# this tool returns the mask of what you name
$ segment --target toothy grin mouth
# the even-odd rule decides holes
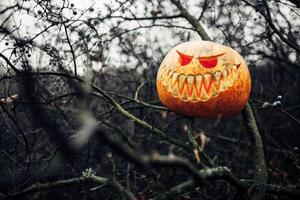
[[[233,84],[237,77],[238,72],[237,71],[239,65],[233,65],[231,68],[227,67],[224,68],[223,71],[215,71],[211,73],[199,74],[195,75],[189,74],[188,75],[180,74],[172,70],[166,69],[167,73],[166,72],[167,76],[161,76],[162,83],[166,91],[170,93],[175,97],[180,99],[183,101],[191,101],[195,102],[200,101],[206,101],[213,97],[217,97],[220,93],[228,88],[232,87]]]

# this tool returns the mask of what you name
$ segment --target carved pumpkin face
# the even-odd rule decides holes
[[[159,97],[162,103],[171,110],[180,114],[191,117],[205,117],[209,118],[224,117],[229,117],[234,115],[241,111],[248,100],[251,86],[251,81],[247,65],[241,55],[234,50],[228,47],[208,41],[193,41],[180,44],[172,49],[164,59],[160,66],[157,76],[157,88]]]

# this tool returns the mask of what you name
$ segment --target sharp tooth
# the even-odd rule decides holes
[[[187,75],[187,80],[188,90],[189,92],[193,89],[194,85],[194,76],[190,75],[188,77]]]
[[[225,80],[227,79],[227,75],[228,75],[226,68],[223,72],[224,81]]]
[[[226,81],[222,80],[221,79],[219,90],[221,92],[225,90],[226,88]]]
[[[159,71],[161,75],[162,74],[165,72],[166,68],[163,67],[162,69],[161,67]]]
[[[233,85],[234,79],[231,78],[228,82],[228,87],[231,87]]]
[[[167,91],[170,92],[171,92],[172,88],[172,78],[169,78],[168,80],[167,87]]]
[[[165,67],[161,69],[161,74],[163,74],[167,71],[167,67],[166,69]]]
[[[168,82],[168,78],[171,71],[168,71],[165,76],[162,76],[162,82],[164,86],[167,86]]]
[[[221,76],[221,72],[219,71],[218,71],[214,73],[214,78],[216,82],[219,82]]]
[[[164,76],[163,75],[166,70],[164,67],[163,70],[162,68],[160,72],[159,70],[160,76],[160,78],[162,81]]]
[[[232,71],[232,77],[233,81],[237,79],[237,72],[233,70]]]
[[[185,83],[186,77],[185,75],[179,75],[178,79],[179,81],[179,90],[183,90],[182,89]]]
[[[173,73],[174,72],[170,70],[167,75],[167,79],[173,78],[172,77]]]
[[[160,78],[162,82],[163,82],[165,78],[163,69],[160,73],[159,71],[160,75]]]
[[[161,82],[162,81],[164,80],[164,76],[162,72],[160,75]]]
[[[211,79],[211,74],[207,73],[205,74],[204,75],[204,81],[205,85],[208,85],[210,83]]]
[[[201,88],[202,80],[203,79],[202,75],[197,75],[196,78],[196,87],[199,93],[201,92]]]
[[[207,73],[205,74],[204,75],[204,84],[206,88],[208,88],[210,84],[211,80],[211,74]]]
[[[162,83],[165,90],[167,89],[167,79],[165,79],[167,78],[163,79]]]
[[[232,86],[234,79],[234,70],[230,69],[232,68],[228,68],[226,69],[228,74],[227,76],[226,83],[227,85],[226,86],[227,88]]]
[[[211,96],[213,97],[218,95],[218,92],[215,86],[216,85],[212,85],[210,92],[211,90]]]
[[[237,70],[237,65],[235,63],[232,67],[233,70]]]
[[[221,80],[220,81],[222,74],[222,72],[218,71],[214,73],[214,77],[215,81],[213,85],[215,85],[215,88],[218,89],[219,89]]]
[[[209,97],[206,92],[204,88],[202,88],[200,94],[200,99],[203,100],[208,100]]]
[[[232,72],[232,69],[228,68],[226,68],[228,76],[230,76]]]
[[[178,84],[176,83],[172,90],[171,94],[175,97],[178,97],[179,95]]]
[[[192,95],[188,98],[192,101],[197,101],[197,95],[196,88],[193,88]]]
[[[184,101],[188,100],[188,94],[187,87],[185,86],[182,94],[181,99]]]
[[[174,86],[174,85],[177,81],[177,77],[178,75],[175,71],[172,76],[172,86]]]

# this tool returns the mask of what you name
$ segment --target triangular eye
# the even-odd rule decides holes
[[[216,66],[218,61],[217,58],[216,56],[216,58],[208,59],[203,59],[199,58],[199,60],[200,64],[206,68],[212,68]]]
[[[205,57],[199,57],[199,60],[200,64],[206,68],[214,68],[218,63],[218,57],[224,55],[224,52],[223,54],[215,55],[217,56]]]
[[[178,51],[176,51],[179,55],[180,56],[179,61],[182,67],[183,66],[188,64],[192,61],[193,57],[193,56],[186,55],[181,53]]]

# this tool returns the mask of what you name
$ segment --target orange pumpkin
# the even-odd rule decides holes
[[[240,112],[244,107],[248,100],[251,87],[251,80],[248,68],[244,60],[241,55],[231,48],[215,43],[208,41],[192,41],[184,43],[178,45],[169,52],[160,65],[157,76],[157,89],[160,100],[166,107],[175,112],[190,117],[203,117],[207,118],[228,117],[232,116]]]

